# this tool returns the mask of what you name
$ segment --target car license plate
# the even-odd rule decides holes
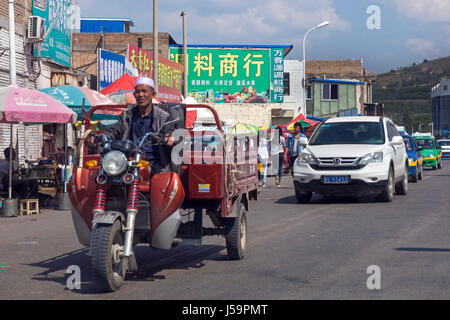
[[[324,176],[324,183],[327,184],[348,184],[348,176]]]

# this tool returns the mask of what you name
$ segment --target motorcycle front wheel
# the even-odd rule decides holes
[[[99,288],[105,291],[112,292],[118,290],[123,284],[127,269],[128,263],[127,259],[122,257],[124,242],[124,234],[122,230],[120,221],[116,220],[113,225],[99,225],[95,228],[92,249],[92,254],[91,263],[95,282]]]

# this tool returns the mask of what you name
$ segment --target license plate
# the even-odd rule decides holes
[[[327,184],[348,184],[348,176],[324,176],[324,183]]]

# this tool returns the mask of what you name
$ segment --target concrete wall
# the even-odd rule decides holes
[[[252,124],[257,126],[270,125],[272,124],[272,119],[271,112],[272,108],[281,108],[281,104],[208,104],[215,109],[219,116],[222,121],[229,121],[235,123],[239,122],[244,123]]]
[[[303,90],[302,86],[303,72],[303,62],[296,60],[284,60],[284,72],[289,74],[290,81],[289,82],[290,90],[290,94],[284,96],[284,103],[303,103]]]

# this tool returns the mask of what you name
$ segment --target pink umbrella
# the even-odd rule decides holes
[[[10,159],[12,152],[12,123],[23,123],[27,124],[36,123],[76,123],[77,115],[64,105],[46,94],[39,91],[30,89],[11,86],[0,88],[0,123],[11,123],[11,130]],[[9,186],[9,199],[11,199],[12,173],[12,162],[10,161]]]
[[[7,123],[76,123],[76,114],[71,110],[60,102],[46,94],[40,91],[17,87],[4,87],[0,89],[0,122]]]

